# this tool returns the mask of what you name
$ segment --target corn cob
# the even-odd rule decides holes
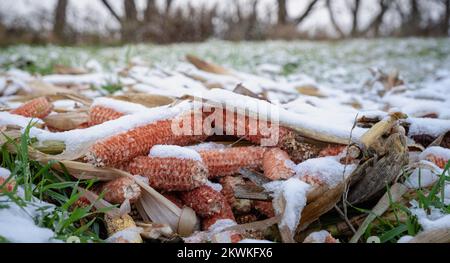
[[[217,213],[207,217],[203,218],[202,223],[202,228],[203,230],[207,230],[219,220],[225,219],[229,219],[235,221],[235,218],[232,212],[232,210],[230,206],[225,201],[223,208]]]
[[[217,130],[222,130],[225,134],[238,136],[256,144],[261,145],[263,139],[269,140],[270,136],[263,136],[261,132],[262,128],[261,121],[247,116],[243,116],[236,113],[232,113],[228,111],[224,111],[224,119],[223,123],[214,123]],[[278,135],[270,146],[276,146],[287,152],[291,157],[291,159],[297,163],[301,162],[310,158],[316,157],[321,148],[319,146],[306,142],[305,139],[299,136],[292,130],[286,127],[279,126],[278,129]],[[277,131],[272,125],[277,125],[269,122],[263,126],[266,126],[272,133]],[[231,130],[234,134],[229,134]],[[242,120],[244,121],[237,121]]]
[[[13,191],[14,187],[15,187],[15,183],[13,181],[9,181],[9,182],[5,184],[6,180],[5,178],[1,177],[0,178],[0,193],[4,190],[6,190],[6,192],[10,192]]]
[[[295,164],[291,161],[288,154],[284,151],[278,148],[273,148],[268,150],[264,153],[263,164],[264,176],[271,180],[276,180],[287,179],[293,176],[295,172],[293,168]]]
[[[120,216],[110,216],[107,214],[105,214],[105,222],[108,234],[109,237],[107,241],[115,243],[143,243],[142,239],[134,221],[132,217],[127,214]]]
[[[425,158],[428,162],[429,161],[433,163],[437,166],[443,170],[449,161],[449,159],[440,156],[432,155],[434,154],[430,154],[425,157]]]
[[[275,216],[275,212],[273,207],[272,202],[268,201],[261,201],[255,200],[254,202],[253,200],[253,205],[254,209],[260,213],[262,215],[267,217],[268,218],[274,217]]]
[[[146,155],[153,146],[159,144],[169,144],[182,146],[201,141],[207,137],[207,135],[175,135],[172,130],[172,119],[163,120],[136,128],[120,134],[102,140],[94,144],[86,155],[86,159],[88,162],[100,167],[105,166],[116,167],[122,163],[129,161],[138,156]]]
[[[97,125],[103,123],[107,121],[114,120],[124,116],[124,114],[116,111],[113,109],[106,107],[98,105],[94,106],[89,109],[89,126]]]
[[[107,182],[100,187],[99,193],[104,193],[103,199],[111,203],[116,204],[121,204],[128,199],[130,203],[134,203],[140,197],[141,191],[140,187],[134,182],[134,180],[126,177],[123,177]]]
[[[205,164],[208,168],[209,174],[209,178],[212,178],[224,176],[237,174],[241,168],[254,169],[261,168],[263,156],[265,148],[261,147],[234,147],[236,148],[231,148],[215,150],[200,151],[200,154]]]
[[[319,152],[318,157],[335,156],[336,156],[342,153],[347,147],[344,145],[332,145],[334,146],[329,146],[323,149]]]
[[[221,192],[226,199],[228,203],[232,208],[233,212],[241,214],[244,213],[248,213],[251,209],[251,201],[247,199],[236,199],[235,196],[235,190],[236,185],[241,184],[245,184],[244,180],[240,177],[226,176],[222,178],[221,177],[219,181],[222,186],[222,190]]]
[[[20,115],[26,117],[43,119],[51,113],[53,109],[53,104],[52,104],[48,101],[46,97],[40,97],[29,101],[25,103],[21,106],[15,109],[10,111],[11,114],[15,114]]]
[[[128,170],[131,174],[146,176],[149,180],[149,185],[159,190],[172,191],[188,191],[205,184],[207,181],[207,176],[208,172],[205,166],[201,162],[189,159],[180,159],[171,157],[167,158],[141,156],[136,158],[128,165]]]
[[[236,216],[236,222],[239,224],[245,224],[254,222],[258,221],[258,219],[256,215],[252,214],[248,213],[250,214],[244,214]]]
[[[208,186],[204,185],[196,188],[190,191],[180,192],[180,197],[184,204],[192,208],[199,216],[203,217],[207,217],[217,213],[221,211],[224,207],[226,202],[224,197],[221,193],[216,191]]]

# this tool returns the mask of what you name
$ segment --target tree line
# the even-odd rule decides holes
[[[262,14],[259,0],[252,0],[245,2],[238,0],[228,0],[226,10],[220,10],[218,5],[207,5],[195,6],[188,2],[187,6],[174,5],[173,0],[165,0],[163,5],[157,4],[156,0],[146,0],[145,8],[139,8],[135,0],[121,0],[120,10],[116,10],[109,0],[97,0],[117,22],[120,28],[101,34],[78,32],[68,23],[67,16],[70,0],[57,0],[53,12],[50,16],[51,29],[45,34],[40,29],[30,41],[55,42],[59,43],[96,42],[146,42],[165,43],[202,41],[212,37],[230,40],[302,39],[307,38],[321,39],[340,38],[396,36],[400,37],[413,36],[448,36],[449,32],[450,10],[450,0],[345,0],[341,1],[323,0],[299,0],[304,2],[304,10],[293,10],[300,14],[295,17],[289,16],[289,2],[298,0],[277,0],[275,5]],[[312,34],[306,29],[301,26],[318,10],[326,10],[330,24],[327,28],[323,28]],[[3,25],[0,18],[0,35],[17,37],[21,34],[30,35],[25,25],[17,28]],[[371,1],[373,11],[363,13],[363,5]],[[339,18],[344,15],[352,19],[350,24],[343,25]],[[363,24],[361,17],[368,17]]]

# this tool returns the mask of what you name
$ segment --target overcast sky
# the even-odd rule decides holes
[[[97,22],[95,30],[99,30],[106,28],[117,28],[118,24],[112,17],[104,7],[100,0],[69,0],[69,23],[81,29],[85,27],[86,23],[82,23],[87,19],[91,19]],[[56,4],[56,0],[0,0],[0,8],[3,14],[10,18],[18,15],[25,18],[29,17],[33,17],[31,14],[40,10],[45,9],[51,12]],[[308,29],[312,31],[320,29],[327,29],[330,33],[332,30],[328,13],[324,6],[322,0],[312,15],[301,25],[301,29]],[[339,24],[348,30],[351,23],[351,17],[348,12],[348,8],[350,0],[332,0],[335,9]],[[219,11],[226,12],[235,0],[174,0],[174,5],[182,6],[191,3],[194,5],[213,5],[219,2]],[[370,22],[372,18],[378,11],[378,7],[373,0],[371,1],[362,1],[362,10],[360,13],[360,25],[362,28]],[[293,18],[297,16],[304,11],[306,4],[310,1],[292,0],[288,0],[288,10],[289,16]],[[259,9],[260,16],[267,18],[268,10],[271,10],[272,17],[276,19],[276,0],[260,0]],[[123,0],[108,0],[118,12],[122,11]],[[143,9],[146,2],[145,0],[137,0],[138,6]],[[395,25],[396,21],[395,17],[388,14],[386,18],[391,20]],[[250,0],[238,0],[244,6],[252,1]],[[162,0],[156,0],[161,5],[166,1]],[[91,22],[88,27],[93,27]]]

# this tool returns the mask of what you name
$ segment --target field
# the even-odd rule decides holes
[[[239,240],[249,242],[259,240],[280,242],[301,241],[363,242],[373,235],[376,242],[441,241],[449,239],[432,232],[450,228],[449,146],[450,139],[450,42],[446,39],[412,39],[351,40],[335,42],[284,41],[235,43],[212,40],[201,44],[151,45],[131,45],[120,47],[104,47],[14,46],[0,49],[0,119],[1,143],[0,198],[0,242],[65,242],[68,238],[83,242],[126,241],[147,240],[172,241],[180,239],[170,222],[159,222],[167,225],[157,227],[140,217],[131,228],[111,232],[111,224],[104,222],[104,213],[124,212],[131,215],[136,209],[128,199],[99,205],[99,200],[103,201],[105,183],[99,183],[96,177],[108,170],[104,166],[119,168],[119,164],[107,159],[97,161],[91,147],[101,140],[165,118],[173,118],[184,105],[176,103],[197,96],[227,105],[259,111],[250,105],[252,101],[269,101],[271,109],[277,109],[277,121],[314,142],[312,147],[320,147],[316,152],[299,159],[297,155],[300,150],[284,149],[293,161],[286,169],[290,170],[292,178],[278,178],[272,182],[260,185],[273,201],[274,215],[265,214],[257,209],[254,200],[237,198],[251,204],[245,213],[234,201],[228,200],[235,217],[212,228],[185,238],[184,242],[208,242],[225,228],[247,223],[243,218],[254,218],[249,229],[262,220],[276,218],[279,230],[265,229],[265,234],[257,237],[242,232]],[[206,159],[201,150],[212,151],[229,144],[242,143],[240,138],[237,142],[220,141],[199,146],[155,149],[154,158]],[[52,105],[48,115],[30,116],[13,112],[31,99],[46,96]],[[352,184],[353,195],[345,193],[353,173],[374,157],[372,176],[381,177],[370,185],[363,185],[364,180]],[[96,106],[108,107],[120,115],[93,124],[92,110]],[[153,203],[142,197],[137,201],[144,209],[137,212],[151,218],[171,218],[167,215],[155,215]],[[142,186],[142,182],[132,182],[143,194],[152,195],[149,186],[164,194],[173,190],[153,183],[150,175],[150,185]],[[328,193],[338,193],[335,198],[311,200],[308,194],[317,190],[325,185]],[[318,200],[327,205],[319,215],[310,215],[309,206]],[[210,184],[225,190],[224,180],[209,176]],[[354,143],[362,153],[349,162],[350,150]],[[56,162],[79,165],[66,170],[53,167]],[[193,208],[204,224],[210,218],[192,204]],[[168,199],[157,195],[156,201],[168,206],[173,205]],[[44,153],[45,157],[37,158],[29,146]],[[86,178],[80,176],[83,169],[97,176]],[[243,182],[252,181],[239,171],[237,178]],[[382,197],[388,205],[378,205],[371,211]],[[384,157],[388,166],[376,166]],[[20,228],[36,234],[32,239]],[[30,118],[35,118],[43,120],[32,125]],[[280,198],[284,198],[282,208],[276,206]],[[129,147],[110,150],[128,152]],[[301,218],[314,218],[307,225]],[[183,196],[187,189],[173,191]],[[248,143],[258,144],[244,136]],[[243,151],[237,158],[246,158]],[[82,199],[88,204],[79,205]]]

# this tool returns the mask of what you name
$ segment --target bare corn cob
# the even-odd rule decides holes
[[[208,170],[201,162],[189,159],[167,158],[158,158],[143,156],[141,156],[134,159],[128,166],[128,170],[131,174],[146,176],[149,180],[149,185],[159,190],[172,191],[188,191],[205,184],[207,181]]]
[[[236,216],[236,222],[239,224],[245,224],[254,222],[258,221],[258,219],[256,215],[249,213],[248,214],[244,214]]]
[[[219,212],[225,207],[226,201],[224,197],[221,193],[216,191],[209,186],[204,185],[196,188],[190,191],[180,192],[180,197],[184,204],[192,208],[199,216],[204,217],[210,216]]]
[[[437,165],[439,168],[444,169],[447,164],[449,161],[449,159],[440,156],[432,155],[434,154],[430,154],[425,157],[426,160],[431,162]]]
[[[275,212],[271,201],[262,201],[254,200],[253,203],[254,209],[260,213],[260,214],[270,218],[275,216]]]
[[[97,125],[103,123],[107,121],[114,120],[124,116],[124,114],[120,112],[118,112],[113,109],[106,107],[98,105],[94,106],[89,109],[89,126]]]
[[[133,179],[125,177],[122,177],[105,183],[99,188],[99,193],[104,193],[103,199],[107,201],[114,204],[121,204],[128,199],[132,204],[139,199],[141,192],[140,187],[135,183]]]
[[[221,211],[220,211],[217,213],[210,216],[206,217],[202,219],[202,228],[203,230],[207,230],[219,220],[225,219],[229,219],[235,221],[235,218],[232,212],[232,210],[230,206],[225,202],[224,206]]]
[[[240,177],[228,176],[226,176],[222,178],[221,177],[219,182],[222,186],[222,190],[221,192],[226,199],[228,203],[232,208],[235,213],[240,213],[238,214],[247,213],[251,210],[251,201],[247,199],[236,199],[235,196],[235,186],[241,184],[241,185],[245,184],[244,180]]]
[[[46,97],[40,97],[35,99],[34,99],[27,102],[21,106],[15,109],[10,111],[10,113],[32,118],[40,118],[40,119],[44,118],[50,114],[53,109],[53,104],[52,104],[48,101]]]
[[[271,125],[278,125],[268,122],[261,125],[262,121],[246,116],[245,117],[236,113],[232,113],[228,111],[224,111],[224,119],[223,123],[215,123],[216,130],[221,130],[226,134],[241,137],[256,144],[261,145],[264,139],[267,140],[270,138],[269,143],[272,144],[266,146],[276,146],[288,152],[292,160],[298,163],[311,158],[316,157],[321,148],[321,146],[310,143],[303,138],[299,136],[292,130],[286,127],[280,126],[276,127]],[[268,127],[266,131],[267,135],[262,135],[263,127]],[[229,134],[231,130],[234,134]],[[275,137],[271,137],[273,132]]]
[[[200,154],[205,164],[208,168],[209,174],[209,178],[212,178],[224,176],[237,174],[241,168],[254,169],[261,168],[262,164],[262,160],[265,148],[261,147],[234,147],[236,148],[231,148],[214,150],[200,151]]]
[[[284,151],[278,148],[273,148],[268,150],[264,153],[263,164],[263,168],[265,177],[271,180],[276,180],[287,179],[291,177],[295,174],[295,171],[293,170],[294,164],[290,159],[288,154]]]
[[[333,146],[329,146],[323,149],[319,152],[318,157],[335,156],[336,156],[342,153],[348,147],[344,145],[331,145]]]
[[[14,187],[15,187],[15,183],[12,181],[10,181],[5,184],[6,180],[5,178],[1,177],[0,178],[0,187],[2,186],[4,187],[0,188],[0,193],[5,190],[7,191],[5,192],[9,192],[13,191]]]
[[[94,144],[86,155],[86,159],[88,162],[100,167],[105,166],[116,167],[121,164],[131,160],[138,156],[147,155],[152,146],[159,144],[168,144],[184,146],[192,143],[196,143],[206,138],[208,135],[175,135],[172,130],[172,119],[163,120],[136,128],[120,134],[102,140]]]

